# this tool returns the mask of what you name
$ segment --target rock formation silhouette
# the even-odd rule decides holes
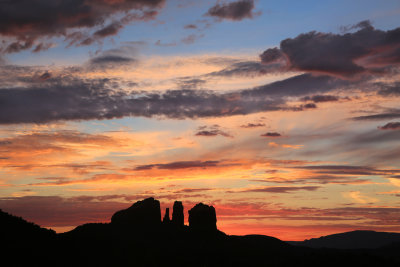
[[[172,219],[172,223],[177,226],[183,226],[184,224],[184,209],[183,205],[181,201],[175,201],[173,207]]]
[[[118,225],[124,225],[133,227],[138,226],[149,228],[150,227],[159,226],[161,222],[161,217],[160,202],[151,197],[141,201],[136,202],[130,207],[124,210],[117,211],[111,218],[111,224]]]
[[[131,227],[144,227],[146,228],[157,227],[161,225],[161,215],[160,202],[151,197],[135,203],[130,207],[126,209],[118,211],[111,217],[111,225],[123,225]],[[199,230],[204,231],[217,231],[216,221],[217,223],[215,207],[199,203],[189,210],[189,229],[197,231]],[[184,227],[184,208],[181,201],[175,201],[173,206],[172,221],[170,220],[169,213],[169,208],[166,209],[162,222],[168,225],[171,221],[174,226]]]
[[[216,222],[217,222],[215,209],[213,206],[209,206],[202,203],[199,203],[194,206],[190,211],[189,209],[189,228],[193,229],[194,230],[209,231],[213,231],[217,230]]]
[[[170,222],[169,212],[169,208],[166,208],[163,220],[164,225],[165,224],[169,224],[171,221]]]

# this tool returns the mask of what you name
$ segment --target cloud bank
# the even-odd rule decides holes
[[[89,45],[95,41],[115,34],[126,25],[133,21],[144,21],[152,19],[158,14],[157,10],[163,6],[165,0],[120,0],[116,1],[104,0],[65,0],[61,1],[45,0],[21,0],[17,1],[2,1],[0,12],[0,36],[13,39],[0,50],[5,53],[12,53],[32,48],[36,52],[43,50],[49,47],[48,39],[52,37],[64,37],[66,42],[70,45]]]
[[[384,71],[386,67],[400,64],[400,59],[398,54],[400,43],[400,27],[393,30],[384,31],[375,29],[368,20],[358,24],[356,32],[343,34],[323,33],[315,31],[298,35],[297,37],[282,40],[279,48],[271,48],[264,51],[260,56],[261,59],[264,64],[270,64],[279,61],[285,61],[288,69],[316,73],[321,73],[346,78],[350,78],[360,74],[369,73],[380,73]]]
[[[287,105],[285,97],[290,96],[299,96],[321,91],[332,90],[345,82],[325,76],[316,77],[306,74],[262,86],[230,93],[220,93],[209,90],[169,90],[162,92],[126,91],[119,89],[118,81],[111,79],[79,79],[68,76],[64,77],[52,77],[40,83],[33,83],[26,87],[6,87],[0,89],[0,102],[4,104],[0,105],[0,124],[27,123],[43,123],[61,120],[76,120],[109,119],[130,116],[152,117],[157,116],[179,119],[189,118],[218,117],[249,114],[264,111],[287,110],[301,111],[312,107],[307,106],[293,107]],[[113,57],[102,57],[95,59],[99,62],[121,60]]]

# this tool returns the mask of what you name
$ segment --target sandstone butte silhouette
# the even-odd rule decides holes
[[[117,212],[111,217],[111,225],[125,228],[126,227],[140,228],[141,229],[148,228],[153,229],[161,227],[162,225],[167,226],[173,226],[177,229],[184,227],[184,208],[181,201],[175,201],[173,206],[172,221],[169,217],[169,208],[166,208],[165,214],[163,219],[161,222],[161,215],[160,202],[152,198],[148,198],[137,202],[128,208]],[[193,231],[209,232],[210,233],[217,231],[217,221],[215,209],[213,206],[209,206],[202,203],[199,203],[189,210],[189,229]]]
[[[390,243],[389,241],[400,241],[400,236],[375,233],[373,234],[367,231],[359,231],[347,233],[332,237],[336,245],[350,236],[361,236],[370,243],[377,241],[371,236],[379,236],[385,245],[379,248],[369,249],[337,249],[325,248],[319,249],[291,244],[269,236],[257,235],[234,236],[225,234],[217,229],[217,219],[215,207],[201,203],[197,204],[188,211],[188,226],[184,224],[184,208],[181,201],[174,201],[171,219],[168,207],[161,221],[160,202],[153,198],[147,198],[113,214],[110,223],[90,223],[79,226],[69,232],[58,234],[0,210],[0,236],[2,245],[0,266],[336,266],[340,265],[351,266],[400,266],[400,242]],[[312,241],[315,248],[319,244],[317,239]],[[328,243],[330,236],[319,242]]]

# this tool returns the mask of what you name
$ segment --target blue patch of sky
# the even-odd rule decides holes
[[[216,22],[212,18],[203,16],[216,1],[190,1],[186,7],[178,7],[179,4],[185,3],[185,1],[167,1],[167,5],[161,11],[156,20],[145,22],[136,22],[123,29],[118,35],[104,41],[102,45],[97,44],[87,47],[75,47],[65,48],[66,44],[62,42],[62,38],[57,38],[58,47],[39,53],[24,52],[8,55],[8,59],[13,63],[34,65],[39,63],[41,65],[63,62],[70,64],[74,63],[79,64],[85,62],[90,55],[100,49],[104,50],[121,46],[124,42],[135,41],[144,41],[148,43],[148,48],[141,52],[148,55],[177,55],[209,53],[214,53],[225,51],[256,50],[260,52],[269,47],[278,46],[281,40],[292,37],[296,37],[298,34],[315,30],[323,32],[339,32],[340,26],[355,24],[363,20],[370,19],[375,27],[388,30],[399,26],[400,2],[396,0],[379,1],[375,0],[355,0],[351,1],[337,0],[327,0],[323,1],[307,0],[300,1],[284,0],[256,1],[255,11],[262,11],[261,15],[251,19],[245,19],[241,21],[228,21]],[[205,19],[212,23],[211,27],[202,31],[184,29],[184,25],[195,24],[201,28],[203,24],[197,21]],[[180,41],[191,34],[204,35],[192,44],[185,44]],[[162,44],[176,43],[176,46],[156,46],[155,44],[159,39]]]
[[[159,119],[139,117],[124,117],[124,118],[109,120],[95,120],[87,122],[82,122],[77,125],[83,132],[94,133],[99,133],[109,131],[115,131],[120,130],[124,131],[141,132],[166,131],[174,132],[179,133],[184,132],[192,128],[194,132],[199,124],[204,125],[198,120],[181,120]]]

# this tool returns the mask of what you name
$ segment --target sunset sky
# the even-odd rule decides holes
[[[108,222],[115,211],[128,207],[136,201],[152,196],[160,200],[163,211],[176,200],[183,201],[185,213],[199,201],[216,207],[218,228],[228,234],[265,234],[285,240],[298,240],[357,229],[400,232],[400,2],[396,0],[311,0],[298,1],[276,0],[21,0],[0,0],[0,209],[62,233],[86,222]]]

